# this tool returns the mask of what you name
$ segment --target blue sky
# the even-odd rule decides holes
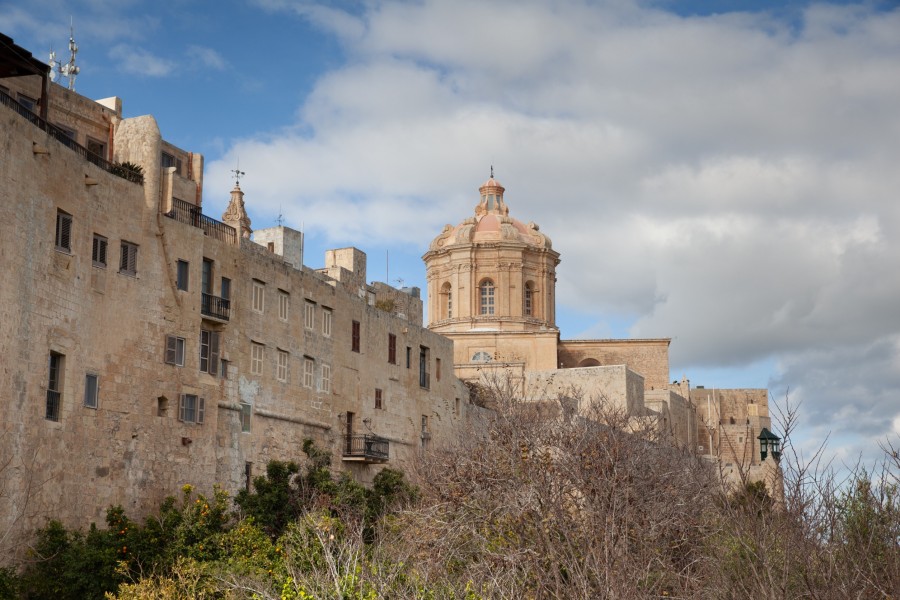
[[[2,2],[0,30],[44,60],[51,46],[64,56],[71,15],[80,49],[77,91],[89,97],[121,96],[126,116],[154,114],[167,141],[206,156],[204,212],[218,217],[225,208],[236,161],[246,173],[242,183],[254,227],[270,226],[277,217],[307,233],[307,265],[319,266],[324,248],[356,245],[368,253],[370,280],[385,280],[388,251],[391,282],[425,287],[421,255],[444,224],[469,217],[493,163],[514,217],[539,223],[563,256],[558,273],[558,321],[564,337],[671,337],[671,376],[709,387],[768,387],[774,397],[801,403],[801,426],[794,441],[807,453],[830,433],[830,450],[838,462],[876,456],[879,442],[900,436],[900,162],[900,12],[895,2],[864,3],[582,0],[317,2],[310,0],[232,0],[223,2],[111,0]]]

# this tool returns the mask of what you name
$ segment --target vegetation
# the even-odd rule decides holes
[[[653,422],[637,422],[602,402],[571,411],[571,400],[548,403],[521,402],[504,387],[479,391],[497,413],[483,432],[424,458],[411,475],[415,489],[401,472],[385,469],[369,489],[330,471],[327,454],[307,441],[301,463],[272,462],[252,486],[232,501],[219,489],[209,499],[186,486],[143,523],[131,522],[119,507],[108,510],[106,527],[78,533],[51,521],[37,534],[32,559],[18,574],[0,570],[0,598],[256,598],[261,599],[492,598],[900,598],[900,464],[897,452],[889,447],[883,467],[874,474],[859,469],[843,486],[827,471],[799,462],[787,437],[782,463],[784,494],[772,495],[764,483],[747,481],[739,489],[724,490],[717,475],[693,455],[659,443]]]

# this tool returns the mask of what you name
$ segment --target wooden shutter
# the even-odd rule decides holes
[[[204,422],[205,412],[205,399],[201,397],[202,398],[198,398],[197,402],[196,423],[201,424]]]
[[[177,338],[174,336],[167,336],[166,341],[165,362],[169,364],[177,364]]]
[[[215,332],[209,331],[209,366],[208,373],[211,375],[218,375],[220,357],[219,347],[219,332]]]
[[[185,419],[185,395],[181,393],[180,397],[178,415],[178,420],[183,422]]]

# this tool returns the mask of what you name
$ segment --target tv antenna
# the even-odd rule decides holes
[[[49,56],[49,61],[51,68],[49,76],[51,81],[55,81],[59,76],[67,78],[68,86],[69,90],[74,91],[76,76],[80,73],[80,69],[75,63],[78,47],[74,38],[74,33],[73,18],[70,16],[70,36],[68,46],[70,53],[70,57],[68,63],[62,64],[56,60],[56,52],[51,49]]]
[[[278,226],[282,226],[284,221],[283,213],[282,211],[282,207],[280,204],[279,209],[279,211],[278,216],[276,220]]]

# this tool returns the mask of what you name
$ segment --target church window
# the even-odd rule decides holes
[[[480,351],[474,354],[472,358],[472,362],[490,362],[492,359],[491,353]]]
[[[533,316],[533,303],[534,291],[532,282],[527,282],[525,286],[524,295],[524,316]]]
[[[442,287],[441,292],[441,317],[445,319],[452,318],[453,305],[452,304],[452,288],[450,283],[446,282]]]
[[[490,280],[484,280],[480,286],[480,315],[493,315],[495,311],[495,290],[493,282]]]

